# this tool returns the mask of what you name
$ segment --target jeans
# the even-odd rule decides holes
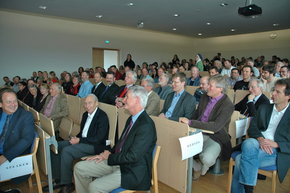
[[[242,145],[242,153],[236,157],[235,162],[235,167],[234,172],[231,189],[231,193],[245,193],[244,186],[245,185],[255,186],[257,181],[258,168],[263,167],[274,165],[276,164],[277,153],[277,149],[273,149],[273,154],[270,155],[261,149],[258,140],[257,140],[253,138],[248,138],[250,139],[245,140]]]

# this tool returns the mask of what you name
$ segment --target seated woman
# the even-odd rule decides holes
[[[56,75],[54,71],[50,71],[49,76],[50,74],[50,79],[52,83],[58,83],[59,81],[57,77],[56,76]]]
[[[70,92],[67,94],[74,95],[76,96],[78,93],[81,85],[80,82],[80,77],[78,76],[74,76],[72,79],[72,83],[73,83],[70,88]]]
[[[70,94],[70,88],[71,88],[73,84],[71,79],[72,79],[71,75],[70,73],[66,73],[65,77],[63,78],[65,78],[63,83],[62,84],[63,89],[66,94]]]
[[[27,97],[29,93],[29,91],[27,87],[27,83],[23,81],[22,81],[18,83],[18,87],[19,91],[17,93],[17,98],[20,100],[24,102],[24,101]]]
[[[47,84],[42,84],[40,87],[40,91],[41,95],[40,99],[34,108],[36,111],[40,112],[44,105],[49,94],[49,88]]]
[[[42,95],[38,89],[35,85],[31,85],[33,86],[29,86],[29,91],[31,96],[28,104],[26,104],[33,108],[35,109],[40,100],[42,96]]]
[[[270,104],[270,102],[268,98],[262,93],[263,83],[261,80],[254,78],[255,79],[251,79],[249,83],[249,90],[250,94],[246,95],[240,102],[235,105],[235,110],[239,111],[240,113],[246,115],[244,116],[252,117],[256,115],[256,112],[258,108],[261,104]]]

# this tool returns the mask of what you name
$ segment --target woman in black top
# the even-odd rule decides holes
[[[133,60],[132,61],[132,57],[130,53],[129,55],[128,53],[127,58],[124,63],[124,67],[128,66],[132,71],[135,67],[135,64]]]
[[[49,94],[49,88],[47,84],[42,84],[40,87],[40,91],[41,95],[40,99],[36,105],[34,109],[39,112],[40,112],[44,105],[46,101],[47,97]]]
[[[65,80],[62,84],[63,89],[66,94],[70,94],[70,90],[73,84],[72,82],[72,78],[70,73],[66,73],[65,78]]]

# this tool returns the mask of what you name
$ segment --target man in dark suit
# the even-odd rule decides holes
[[[176,73],[172,78],[172,87],[174,92],[170,93],[165,100],[163,109],[160,114],[159,117],[161,117],[176,121],[179,121],[179,118],[182,117],[191,118],[195,109],[195,106],[196,102],[195,97],[194,97],[187,92],[185,90],[186,81],[186,77],[184,73]]]
[[[240,102],[235,105],[235,110],[239,111],[240,113],[245,115],[249,117],[252,117],[256,115],[256,111],[261,104],[270,104],[270,102],[268,98],[262,93],[263,86],[263,82],[261,80],[254,78],[249,83],[249,90],[250,94],[246,95]]]
[[[248,132],[249,138],[242,143],[242,153],[236,157],[235,164],[234,174],[231,193],[240,193],[244,192],[249,193],[253,193],[253,188],[256,184],[257,178],[258,168],[267,166],[276,165],[280,182],[282,182],[285,177],[290,166],[290,135],[289,131],[290,119],[290,109],[289,105],[290,97],[290,79],[281,79],[276,82],[272,96],[274,104],[265,104],[261,105],[257,112],[257,116],[252,119]]]
[[[210,135],[202,134],[204,139],[202,152],[199,154],[200,164],[199,161],[194,162],[194,167],[195,171],[201,170],[201,175],[205,175],[208,170],[211,166],[215,164],[216,160],[219,156],[224,160],[230,159],[231,147],[230,137],[227,132],[231,117],[234,110],[234,106],[226,94],[226,87],[227,89],[226,81],[224,77],[220,75],[215,75],[209,79],[209,86],[208,90],[206,94],[202,95],[199,105],[192,118],[192,120],[188,120],[187,118],[181,118],[180,121],[187,124],[192,127],[207,130],[213,131],[215,133]],[[194,173],[199,175],[199,172]],[[193,176],[196,178],[199,176]]]
[[[130,87],[124,100],[125,106],[132,116],[128,118],[123,132],[119,140],[110,152],[107,150],[100,154],[87,158],[87,161],[78,162],[75,167],[74,173],[77,193],[90,192],[90,193],[97,192],[109,192],[116,188],[121,187],[125,189],[142,190],[149,190],[151,183],[152,153],[157,139],[155,126],[153,121],[144,110],[147,102],[147,91],[142,87],[138,86]],[[95,176],[97,178],[92,181]]]
[[[109,121],[106,113],[98,108],[98,101],[97,97],[93,94],[89,94],[85,99],[84,103],[84,107],[86,111],[83,115],[81,123],[81,129],[79,134],[75,137],[72,137],[68,142],[67,140],[58,142],[58,148],[59,154],[52,153],[52,169],[53,179],[55,180],[54,189],[62,187],[59,193],[69,193],[73,191],[74,187],[72,183],[72,174],[73,161],[82,157],[94,154],[103,152],[106,146],[106,140],[108,139],[109,127]],[[48,191],[48,187],[43,187],[44,191]]]
[[[100,73],[101,72],[96,72],[94,75],[95,84],[92,89],[92,93],[96,95],[98,98],[99,99],[101,95],[104,91],[106,87],[105,85],[102,81],[102,77]]]
[[[26,154],[31,153],[31,146],[35,137],[34,128],[34,122],[33,117],[31,113],[26,111],[21,107],[18,106],[17,96],[12,89],[6,88],[0,89],[0,152],[0,165],[7,161],[11,161],[18,156]]]
[[[103,92],[100,96],[99,101],[105,103],[113,105],[115,105],[115,101],[118,94],[119,88],[119,86],[115,84],[115,76],[113,72],[107,72],[106,77],[107,86],[106,87]]]

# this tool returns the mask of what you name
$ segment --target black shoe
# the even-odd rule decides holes
[[[64,186],[65,185],[60,184],[60,182],[53,182],[52,186],[53,184],[53,190],[59,189],[60,188]],[[49,185],[47,185],[42,188],[43,192],[49,192]]]
[[[266,180],[266,176],[262,175],[263,174],[258,174],[257,179],[262,180]]]
[[[75,187],[73,183],[66,185],[64,185],[58,193],[70,193],[74,192],[75,188]]]
[[[4,191],[4,193],[20,193],[22,192],[18,189],[12,189]]]

